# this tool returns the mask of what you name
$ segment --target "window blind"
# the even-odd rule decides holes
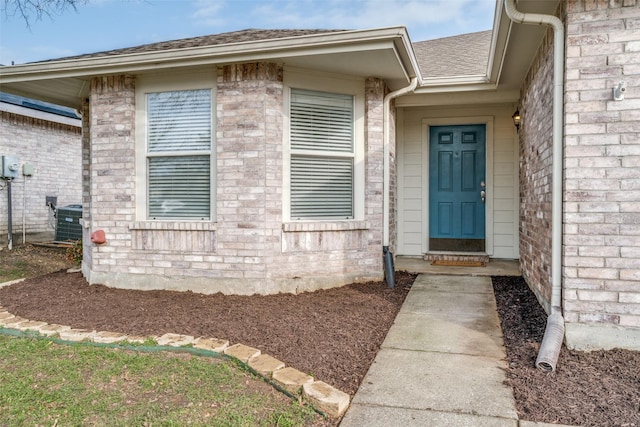
[[[291,149],[303,149],[329,151],[353,152],[353,97],[349,95],[336,94],[298,90],[293,90],[291,98]]]
[[[353,219],[354,165],[354,116],[354,96],[292,89],[290,110],[291,162],[290,184],[291,219]]]
[[[349,158],[327,158],[292,156],[291,163],[291,198],[292,202],[291,213],[292,218],[336,218],[347,219],[353,217],[353,160]]]
[[[179,156],[177,157],[148,157],[148,168],[149,216],[153,218],[210,218],[210,156]]]
[[[211,90],[190,90],[188,91],[180,91],[153,93],[147,94],[148,122],[148,152],[210,150],[211,146]]]
[[[211,101],[211,89],[151,93],[147,94],[147,128],[148,216],[153,219],[166,218],[181,218],[204,219],[210,218],[211,201]]]

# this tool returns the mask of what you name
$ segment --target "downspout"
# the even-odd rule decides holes
[[[554,371],[557,363],[564,336],[564,319],[562,313],[562,210],[563,171],[562,167],[563,157],[563,137],[562,133],[563,119],[564,37],[564,24],[557,16],[528,13],[523,13],[516,10],[515,0],[504,0],[506,15],[514,22],[524,24],[549,25],[553,27],[554,35],[553,115],[552,126],[552,278],[551,312],[548,317],[546,328],[536,362],[536,366],[545,371]]]
[[[390,104],[392,99],[407,93],[414,91],[417,86],[418,81],[418,77],[413,77],[409,85],[405,87],[392,92],[385,96],[383,102],[383,254],[385,277],[388,288],[395,288],[395,274],[393,260],[393,256],[389,249],[390,207],[390,108]]]

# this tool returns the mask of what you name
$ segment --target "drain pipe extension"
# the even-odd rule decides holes
[[[417,86],[418,81],[418,77],[413,77],[408,86],[397,90],[390,93],[385,96],[383,102],[383,255],[385,274],[385,279],[389,288],[395,288],[395,273],[393,261],[393,255],[389,249],[390,196],[390,106],[391,100],[401,95],[414,91]]]
[[[511,21],[523,24],[549,25],[553,27],[554,39],[553,109],[552,142],[552,285],[551,311],[548,317],[546,328],[536,362],[536,366],[545,371],[554,371],[557,363],[564,336],[564,320],[561,307],[562,281],[562,182],[563,141],[562,136],[563,114],[563,103],[564,53],[564,26],[561,20],[556,16],[530,13],[523,13],[516,10],[515,0],[504,0],[505,11]]]

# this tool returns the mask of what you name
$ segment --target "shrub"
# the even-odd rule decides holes
[[[82,261],[83,257],[83,250],[82,239],[78,239],[80,240],[75,241],[71,247],[67,248],[66,257],[76,265],[80,265]]]

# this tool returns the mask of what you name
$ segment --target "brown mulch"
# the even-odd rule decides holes
[[[563,346],[554,372],[548,373],[535,368],[535,362],[545,329],[547,315],[521,277],[494,277],[493,282],[499,314],[501,321],[509,366],[507,373],[507,382],[513,389],[519,417],[526,420],[573,425],[600,427],[606,426],[633,427],[640,426],[640,352],[619,349],[587,352],[572,351]]]
[[[353,396],[373,360],[416,276],[408,273],[397,273],[395,289],[390,289],[379,282],[369,282],[297,295],[246,296],[204,295],[191,292],[126,290],[109,288],[101,285],[88,285],[80,273],[68,273],[61,271],[0,289],[0,303],[10,312],[24,318],[71,326],[77,328],[118,332],[147,336],[158,336],[168,332],[188,335],[220,338],[254,347]]]
[[[391,291],[380,281],[298,295],[244,296],[203,295],[187,292],[122,290],[96,285],[89,286],[79,273],[70,274],[59,272],[34,278],[0,289],[0,304],[21,317],[89,329],[104,330],[140,335],[160,335],[167,332],[220,338],[252,346],[353,395],[374,358],[415,277],[407,273],[397,273],[397,287]],[[494,277],[493,282],[508,358],[507,383],[513,388],[519,417],[524,420],[587,426],[640,427],[640,352],[620,350],[585,352],[570,351],[563,347],[555,373],[547,373],[534,368],[535,361],[546,323],[546,315],[522,278]],[[64,254],[46,251],[44,260],[38,260],[37,249],[27,249],[28,262],[51,263],[57,258],[64,258]],[[0,268],[17,257],[18,251],[7,257],[7,252],[0,252]]]

